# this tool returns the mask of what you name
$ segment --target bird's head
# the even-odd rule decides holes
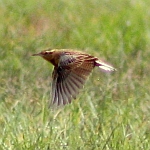
[[[34,56],[40,56],[46,60],[51,63],[55,66],[59,65],[58,64],[58,61],[61,53],[59,53],[61,52],[56,49],[49,49],[45,50],[39,53],[31,55]]]
[[[39,53],[34,54],[31,56],[40,56],[47,60],[51,59],[51,58],[53,54],[54,50],[49,49],[47,50],[42,51]]]

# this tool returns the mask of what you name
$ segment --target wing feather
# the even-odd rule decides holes
[[[94,67],[94,62],[91,58],[87,59],[87,62],[84,58],[84,55],[82,55],[82,58],[80,58],[76,56],[75,57],[68,55],[63,55],[61,59],[60,60],[58,67],[55,67],[53,73],[52,92],[52,104],[58,105],[58,106],[62,104],[64,105],[68,103],[71,103],[72,99],[75,99],[80,90],[83,86],[87,78],[91,72]]]
[[[59,84],[60,88],[60,92],[62,95],[62,101],[63,105],[67,104],[68,99],[66,95],[66,92],[64,92],[64,88],[62,84],[62,82]]]
[[[58,94],[57,90],[57,86],[55,86],[54,92],[54,96],[52,102],[52,104],[54,104],[58,105],[58,98],[57,94]]]
[[[56,91],[57,95],[56,95],[58,98],[58,105],[61,105],[62,99],[60,91],[60,87],[58,83],[56,87],[57,93]]]
[[[67,98],[67,102],[70,103],[71,103],[71,97],[70,93],[71,93],[69,88],[68,90],[68,84],[67,86],[65,82],[61,84],[63,85],[62,86]]]

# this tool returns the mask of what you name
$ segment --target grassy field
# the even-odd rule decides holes
[[[120,1],[116,0],[112,1],[108,0],[46,0],[32,0],[28,1],[16,0],[4,0],[0,2],[0,106],[0,150],[84,150],[150,150],[150,49],[150,0],[124,0]],[[49,47],[54,48],[69,48],[82,50],[105,60],[117,68],[117,72],[110,74],[106,74],[99,71],[99,69],[95,69],[77,99],[71,104],[59,109],[48,109],[48,105],[50,97],[50,90],[52,67],[53,66],[39,57],[32,57],[31,55]]]

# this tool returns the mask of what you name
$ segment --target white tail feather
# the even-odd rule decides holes
[[[95,60],[96,66],[97,66],[101,69],[107,72],[108,70],[108,72],[115,71],[117,70],[111,66],[106,64],[106,63],[101,62],[97,60],[96,62]]]

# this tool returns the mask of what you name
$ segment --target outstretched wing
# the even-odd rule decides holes
[[[79,91],[83,86],[87,78],[91,72],[94,67],[94,60],[93,62],[94,57],[87,55],[75,55],[77,56],[71,55],[64,55],[62,56],[61,56],[58,67],[55,67],[53,72],[52,93],[52,104],[59,105],[64,105],[68,103],[71,103],[72,99],[75,99],[77,94],[79,93]]]

